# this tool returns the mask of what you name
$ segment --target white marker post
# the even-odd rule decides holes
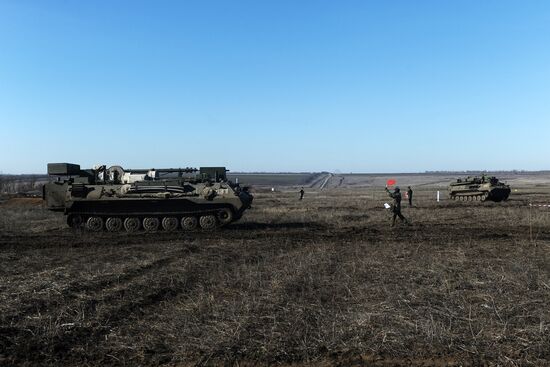
[[[437,194],[437,202],[440,202],[440,192],[438,189]]]

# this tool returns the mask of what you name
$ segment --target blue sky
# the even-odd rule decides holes
[[[206,1],[48,1],[0,0],[0,134],[1,138],[0,170],[4,173],[44,173],[47,162],[75,162],[87,167],[97,163],[130,167],[159,167],[225,165],[233,171],[283,171],[406,172],[436,170],[550,169],[550,1],[283,1]]]

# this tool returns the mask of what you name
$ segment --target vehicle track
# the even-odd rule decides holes
[[[78,281],[72,282],[62,290],[62,294],[38,303],[33,300],[32,305],[20,310],[17,314],[4,316],[1,321],[2,325],[19,325],[23,327],[13,327],[0,331],[10,335],[6,340],[0,339],[0,346],[4,350],[10,350],[14,357],[29,357],[29,351],[40,350],[47,355],[33,355],[31,360],[39,361],[46,357],[61,360],[67,358],[78,358],[75,354],[80,354],[86,344],[102,342],[103,336],[129,319],[144,314],[146,309],[154,306],[164,301],[172,299],[194,287],[201,275],[202,269],[194,264],[192,258],[181,256],[191,254],[185,250],[177,250],[164,257],[145,265],[130,269],[122,274],[113,274],[105,276],[90,284],[82,284]],[[68,326],[62,333],[57,332],[52,336],[48,346],[44,348],[43,330],[33,322],[33,314],[44,316],[48,313],[57,328],[63,325]],[[174,271],[166,271],[165,268],[176,265],[180,268],[178,278],[173,278]],[[26,340],[20,344],[18,340]],[[43,335],[39,338],[33,335]]]
[[[66,286],[51,293],[48,302],[31,297],[36,293],[32,290],[28,293],[32,296],[21,300],[21,305],[26,305],[19,308],[16,314],[2,315],[0,321],[3,323],[15,323],[34,314],[41,314],[47,311],[51,313],[55,310],[65,307],[71,308],[71,302],[78,302],[85,295],[92,298],[94,294],[105,292],[110,288],[119,286],[123,283],[127,283],[135,279],[147,276],[149,273],[157,271],[179,260],[179,255],[186,255],[192,252],[188,249],[184,249],[173,252],[169,255],[151,262],[142,266],[130,268],[119,274],[102,275],[91,281],[87,280],[84,284],[82,280],[72,281]]]
[[[327,184],[326,183],[331,176],[333,174],[327,173],[329,174],[320,174],[309,184],[309,188],[315,189],[322,189],[323,186]]]
[[[333,176],[333,174],[331,173],[329,173],[324,180],[320,186],[320,188],[318,189],[322,190],[326,187],[328,183],[331,179]]]

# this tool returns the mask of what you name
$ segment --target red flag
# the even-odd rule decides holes
[[[388,179],[386,183],[388,185],[386,186],[391,186],[395,185],[397,181],[394,179]]]

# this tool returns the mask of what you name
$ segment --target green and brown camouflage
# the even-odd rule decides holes
[[[99,231],[105,229],[109,231],[125,230],[131,232],[139,230],[154,231],[161,229],[167,231],[182,230],[191,230],[196,228],[211,229],[226,225],[239,219],[246,209],[250,208],[253,198],[246,187],[242,187],[227,180],[225,167],[214,167],[162,169],[124,169],[118,165],[107,168],[102,164],[88,170],[81,170],[79,165],[64,163],[49,163],[48,174],[58,178],[43,186],[43,197],[46,208],[64,213],[67,217],[67,223],[72,227],[85,226],[88,230]]]
[[[499,202],[508,199],[511,191],[510,186],[501,182],[495,177],[468,177],[464,179],[457,179],[457,181],[450,184],[448,188],[450,197],[452,200],[473,201],[490,201]]]

